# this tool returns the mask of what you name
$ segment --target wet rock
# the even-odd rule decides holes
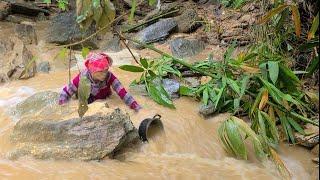
[[[310,148],[312,148],[318,144],[319,144],[319,129],[318,127],[311,124],[307,124],[305,127],[305,130],[304,130],[306,134],[311,134],[307,136],[297,133],[295,133],[295,137],[298,143],[303,146]]]
[[[51,23],[47,30],[47,40],[49,43],[66,44],[67,44],[79,41],[84,37],[86,37],[90,35],[95,32],[95,30],[94,25],[90,26],[88,30],[84,32],[80,30],[80,26],[77,24],[76,20],[76,16],[75,12],[71,11],[72,12],[61,13],[56,16],[52,18]],[[83,43],[83,46],[88,47],[95,49],[97,48],[97,39],[93,38]],[[79,49],[83,48],[80,45],[73,48]]]
[[[10,14],[7,18],[6,16],[6,21],[10,21],[9,22],[20,24],[19,23],[32,21],[34,20],[30,18],[23,15],[13,14],[11,16]]]
[[[215,109],[213,104],[210,102],[206,105],[202,104],[201,104],[199,108],[199,113],[204,116],[206,117],[214,114],[215,113]]]
[[[37,72],[40,72],[49,73],[50,69],[50,65],[48,61],[43,61],[45,62],[40,62],[37,66]]]
[[[4,39],[0,39],[0,74],[5,75],[4,79],[24,79],[29,78],[34,76],[35,72],[35,63],[33,62],[29,62],[32,60],[33,56],[32,54],[27,48],[21,40],[16,37],[12,36],[11,37]],[[26,68],[27,65],[29,65],[27,69]]]
[[[137,130],[133,125],[128,115],[123,113],[119,108],[110,113],[106,113],[102,106],[100,112],[80,118],[73,118],[65,120],[50,120],[44,119],[39,121],[35,121],[28,119],[22,119],[16,124],[11,135],[12,142],[16,143],[16,150],[10,153],[9,154],[9,158],[14,159],[27,154],[39,159],[57,159],[70,160],[74,159],[81,160],[100,160],[107,156],[112,158],[115,153],[128,145],[137,141],[138,139],[138,134]]]
[[[177,26],[177,22],[172,18],[167,18],[169,19],[163,19],[158,22],[151,25],[136,34],[135,39],[141,42],[146,43],[151,43],[159,41],[164,40],[169,36],[172,31],[174,31]]]
[[[9,14],[10,8],[9,3],[8,3],[4,1],[0,1],[0,20],[2,20],[6,18]]]
[[[318,144],[310,151],[315,155],[319,155],[319,144]]]
[[[10,114],[18,118],[22,117],[33,116],[36,114],[42,116],[47,116],[51,114],[53,114],[58,111],[57,107],[59,98],[59,93],[50,91],[44,91],[35,94],[29,97],[25,100],[17,104],[13,110]]]
[[[118,52],[122,50],[119,36],[109,33],[103,38],[102,43],[99,44],[99,47],[104,50],[109,51]]]
[[[199,54],[205,48],[205,44],[201,41],[195,39],[191,39],[176,38],[170,43],[170,47],[172,54],[176,57],[181,58],[190,57]]]
[[[319,164],[319,157],[315,158],[313,158],[312,161],[318,164]]]
[[[200,85],[200,78],[196,77],[186,77],[185,79],[184,77],[184,82],[187,86],[192,87],[196,87]]]
[[[201,23],[199,22],[201,19],[198,15],[196,11],[193,9],[186,9],[183,13],[183,14],[177,17],[175,17],[175,19],[178,25],[178,32],[184,33],[188,33],[193,32],[199,27],[201,26]]]
[[[20,39],[26,44],[37,44],[37,35],[35,30],[33,26],[32,25],[24,24],[17,24],[15,27],[15,32]]]
[[[162,82],[162,84],[164,88],[167,92],[171,98],[179,98],[179,92],[180,84],[177,80],[173,79],[163,79]]]

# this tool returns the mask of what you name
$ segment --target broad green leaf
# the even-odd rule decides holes
[[[278,63],[280,62],[274,61],[268,61],[268,65],[269,75],[270,78],[274,85],[275,83],[276,85],[276,81],[278,80],[279,71],[279,68]]]
[[[279,6],[278,7],[271,10],[258,21],[259,24],[262,24],[267,22],[274,16],[280,13],[286,9],[289,5],[284,4]]]
[[[308,40],[309,40],[315,37],[315,34],[318,28],[319,24],[319,11],[316,16],[313,20],[312,25],[308,34]]]
[[[234,91],[240,96],[240,88],[236,82],[236,81],[233,80],[229,78],[227,78],[227,83],[233,90]]]
[[[203,92],[203,104],[206,105],[208,104],[209,96],[208,87],[206,87]]]
[[[296,35],[299,37],[300,37],[301,33],[301,25],[300,14],[297,6],[295,5],[290,5],[290,6],[292,13],[292,17],[294,22]]]
[[[262,111],[261,112],[261,113],[264,118],[268,124],[268,127],[270,131],[273,141],[274,144],[275,142],[275,145],[278,145],[279,141],[279,137],[277,128],[275,123],[268,114]]]
[[[268,72],[267,67],[267,63],[263,63],[259,65],[260,70],[264,79],[268,79]]]
[[[141,58],[140,61],[141,65],[145,68],[147,69],[149,67],[148,64],[147,59],[143,58]]]
[[[304,43],[305,44],[300,45],[298,49],[301,51],[309,51],[313,50],[314,47],[318,47],[319,43],[319,40],[313,40],[309,41]]]
[[[236,98],[238,99],[234,99],[234,111],[232,112],[236,113],[238,110],[240,106],[240,98]]]
[[[151,70],[149,70],[147,71],[149,75],[155,78],[157,75]]]
[[[263,88],[262,87],[259,91],[258,95],[257,95],[255,100],[252,106],[251,105],[250,116],[252,116],[258,105],[261,100],[262,94],[263,93],[265,89]]]
[[[131,72],[144,72],[144,69],[138,66],[130,65],[123,65],[118,67],[120,68],[120,69]]]
[[[295,83],[299,83],[300,81],[298,77],[294,74],[294,72],[284,65],[283,64],[279,64],[280,75],[282,76],[286,76],[287,78],[292,80],[294,84]]]
[[[43,3],[51,4],[51,0],[43,0]]]
[[[230,143],[232,150],[238,158],[245,159],[246,161],[247,157],[247,151],[245,145],[241,136],[239,130],[234,122],[229,120],[229,122],[227,119],[226,128],[226,133],[230,142]]]
[[[149,82],[148,87],[148,92],[150,96],[153,100],[159,104],[163,105],[170,108],[175,108],[172,101],[169,96],[168,94],[165,90],[161,84],[160,85],[156,85],[151,82]]]
[[[83,47],[81,53],[82,57],[85,59],[86,58],[90,51],[90,49],[86,47]]]
[[[88,109],[88,100],[90,95],[91,89],[91,85],[89,79],[85,76],[81,76],[80,79],[78,90],[78,94],[79,102],[78,111],[79,117],[81,117],[82,118],[87,111]]]
[[[184,86],[180,86],[179,91],[179,93],[180,95],[189,96],[193,95],[193,90],[191,88]]]
[[[233,42],[231,46],[229,46],[229,47],[226,51],[224,55],[224,60],[225,62],[229,61],[231,57],[233,52],[234,52],[236,46],[236,42]]]
[[[258,120],[259,128],[261,132],[263,137],[266,139],[267,139],[266,129],[265,125],[264,120],[261,114],[261,111],[258,111]],[[257,131],[256,133],[258,133]]]
[[[288,121],[294,129],[298,132],[303,135],[305,135],[305,133],[303,129],[296,121],[289,117],[288,118],[287,117]]]

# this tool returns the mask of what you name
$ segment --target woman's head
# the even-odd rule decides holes
[[[88,70],[92,75],[95,80],[98,80],[103,81],[105,78],[109,68],[112,64],[112,59],[107,55],[103,53],[94,53],[92,52],[88,54],[88,55],[85,62],[85,65]]]

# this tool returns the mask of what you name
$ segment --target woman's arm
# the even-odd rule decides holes
[[[128,106],[132,109],[136,110],[137,112],[140,108],[141,110],[141,107],[136,101],[126,90],[122,85],[119,80],[115,77],[113,73],[109,72],[110,74],[109,80],[108,84],[112,84],[111,85],[113,89],[118,95],[125,103]]]
[[[59,101],[59,105],[61,105],[67,103],[73,95],[77,92],[79,84],[80,76],[80,72],[68,85],[64,86],[64,87],[61,92],[60,95]]]

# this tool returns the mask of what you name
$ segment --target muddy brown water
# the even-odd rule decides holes
[[[276,169],[270,162],[264,166],[251,155],[248,161],[238,160],[227,154],[218,139],[217,130],[220,122],[228,118],[229,114],[221,114],[206,120],[198,115],[198,102],[184,97],[174,101],[177,109],[173,110],[158,105],[149,98],[133,94],[136,99],[143,107],[143,111],[136,113],[126,107],[114,93],[107,101],[108,105],[112,108],[119,107],[130,114],[131,119],[137,128],[143,119],[152,117],[156,114],[160,114],[166,134],[155,135],[146,143],[137,149],[126,152],[123,160],[117,160],[105,159],[99,162],[37,160],[30,157],[24,157],[14,161],[7,159],[6,154],[15,147],[8,138],[17,120],[9,116],[5,113],[16,104],[34,93],[46,90],[59,91],[68,80],[67,64],[63,61],[53,59],[60,49],[45,49],[46,45],[43,39],[46,33],[47,22],[36,24],[39,39],[38,46],[28,46],[39,60],[48,60],[54,65],[50,74],[38,74],[33,78],[27,80],[15,81],[0,85],[0,179],[102,179],[222,179],[232,180],[239,179],[257,179],[261,180],[280,179]],[[311,163],[312,154],[307,150],[297,146],[281,145],[280,154],[292,174],[294,179],[311,179],[310,174],[315,165]],[[139,75],[122,71],[115,67],[111,69],[127,88],[131,80]],[[195,59],[205,59],[209,51],[214,53],[218,59],[223,52],[220,47],[207,47],[207,49]],[[1,36],[12,33],[13,25],[9,23],[0,22],[0,32]],[[157,55],[147,50],[141,50],[140,55],[144,57],[153,57]],[[160,50],[169,51],[168,45],[157,46]]]
[[[36,92],[44,90],[49,90],[58,91],[64,83],[68,81],[68,72],[56,72],[48,74],[39,74],[35,77],[28,80],[11,82],[7,84],[0,86],[0,179],[117,179],[233,179],[279,179],[276,169],[271,163],[265,166],[255,160],[251,157],[248,162],[236,159],[226,154],[219,141],[217,134],[217,130],[219,123],[227,118],[229,114],[221,114],[215,117],[205,120],[200,117],[197,112],[198,103],[191,99],[181,98],[175,101],[176,109],[172,110],[158,105],[148,98],[134,94],[135,98],[142,104],[144,110],[138,113],[133,112],[124,105],[116,95],[112,95],[107,101],[111,108],[120,107],[129,113],[136,128],[142,120],[147,117],[151,117],[156,113],[161,114],[165,130],[165,138],[162,136],[154,136],[150,141],[134,151],[128,151],[125,155],[125,159],[121,161],[117,160],[106,159],[100,162],[61,161],[45,160],[37,160],[30,157],[26,157],[13,161],[7,159],[6,154],[15,146],[9,142],[9,136],[16,121],[10,117],[5,113],[12,105]],[[291,147],[283,145],[281,148],[280,153],[286,164],[293,175],[294,179],[310,179],[309,170],[312,165],[310,162],[311,156],[308,150],[298,147]],[[127,87],[131,79],[138,76],[135,74],[124,72],[115,67],[111,69]]]

